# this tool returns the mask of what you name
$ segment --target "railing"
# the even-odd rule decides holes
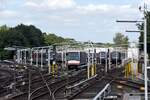
[[[90,78],[85,80],[73,85],[74,86],[70,86],[66,88],[69,89],[76,87],[80,85],[93,79],[97,77],[97,73],[96,75]]]
[[[104,100],[105,97],[108,96],[108,95],[111,91],[111,85],[108,83],[99,93],[95,96],[93,100]]]

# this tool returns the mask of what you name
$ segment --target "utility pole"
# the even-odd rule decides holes
[[[144,71],[145,75],[144,73],[145,77],[145,100],[148,100],[148,85],[147,80],[148,82],[147,68],[147,19],[145,14],[147,13],[146,8],[146,4],[144,4],[144,65],[145,71],[144,69],[145,73]]]
[[[145,100],[148,100],[148,79],[147,70],[150,69],[150,67],[147,67],[147,17],[146,19],[147,7],[145,3],[144,4],[144,8],[142,11],[140,6],[140,12],[141,10],[144,14],[144,21],[118,21],[117,19],[117,22],[123,22],[132,23],[143,22],[144,24],[144,30],[140,30],[140,32],[144,32],[144,80],[145,94]],[[132,31],[127,31],[130,32],[134,32]],[[133,31],[136,32],[138,31]]]

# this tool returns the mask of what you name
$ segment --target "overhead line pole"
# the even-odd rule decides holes
[[[147,20],[148,19],[144,18],[144,63],[145,75],[144,73],[145,77],[145,100],[148,100],[148,85],[147,80],[148,82],[147,68]]]
[[[149,67],[147,67],[147,19],[145,14],[147,13],[146,8],[147,10],[145,3],[144,6],[144,10],[140,10],[143,11],[144,15],[144,21],[130,21],[126,20],[122,21],[118,20],[115,22],[124,22],[125,24],[125,22],[129,23],[133,23],[142,22],[144,23],[144,80],[145,94],[145,100],[148,100],[148,80],[147,69],[148,71]],[[129,32],[136,32],[134,31],[126,31]],[[142,32],[142,30],[140,31],[135,31],[138,32]]]

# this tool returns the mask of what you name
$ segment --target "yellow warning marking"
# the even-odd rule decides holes
[[[146,89],[144,87],[140,87],[140,90],[143,91]]]

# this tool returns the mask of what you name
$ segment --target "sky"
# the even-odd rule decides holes
[[[86,41],[90,40],[94,42],[102,42],[104,43],[109,42],[113,42],[113,38],[115,35],[115,33],[120,32],[129,37],[130,42],[134,41],[138,41],[139,33],[126,33],[125,30],[137,30],[137,28],[135,24],[127,23],[116,23],[116,20],[119,19],[137,20],[141,20],[142,16],[142,13],[138,10],[139,6],[143,6],[143,2],[146,2],[150,7],[150,0],[0,0],[0,25],[4,25],[5,24],[11,27],[13,27],[21,23],[28,25],[32,24],[39,28],[44,32],[50,33],[54,33],[57,35],[67,38],[73,38],[79,41]]]

